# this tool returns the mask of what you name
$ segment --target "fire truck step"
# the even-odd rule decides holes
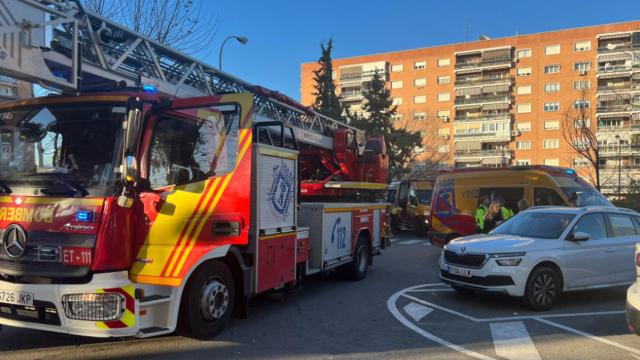
[[[167,295],[150,295],[140,299],[140,304],[141,306],[145,306],[154,305],[160,303],[168,302],[172,300],[172,297]]]
[[[156,327],[147,327],[149,328],[144,328],[139,330],[139,332],[145,335],[149,335],[148,334],[166,331],[170,330],[168,328]]]

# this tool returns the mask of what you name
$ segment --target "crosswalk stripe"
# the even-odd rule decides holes
[[[529,335],[523,322],[518,321],[512,322],[491,323],[490,328],[494,343],[496,354],[500,357],[512,360],[542,360],[532,340]]]
[[[418,322],[423,318],[433,311],[433,309],[423,305],[413,302],[412,302],[403,307],[403,310],[417,322]]]
[[[400,242],[397,244],[405,245],[409,245],[419,243],[423,241],[421,240],[408,240]]]

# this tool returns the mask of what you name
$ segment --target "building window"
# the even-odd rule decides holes
[[[531,89],[532,89],[531,85],[527,85],[523,86],[518,86],[517,89],[517,93],[518,95],[522,95],[531,94]]]
[[[403,101],[402,97],[395,97],[397,98],[392,98],[392,105],[402,105]]]
[[[559,111],[560,107],[560,103],[558,102],[547,102],[545,103],[544,104],[544,111],[546,112],[550,112]]]
[[[417,78],[419,79],[414,79],[414,86],[417,87],[425,87],[426,85],[426,78]]]
[[[558,121],[545,121],[544,124],[544,130],[558,130],[560,127],[560,122]]]
[[[395,122],[401,121],[402,119],[402,114],[395,114],[391,116],[391,120]]]
[[[574,81],[573,86],[574,90],[583,90],[590,89],[590,80],[576,80],[578,81]]]
[[[516,165],[521,166],[526,166],[531,165],[531,160],[529,159],[517,159],[516,161]]]
[[[448,122],[450,118],[450,110],[441,110],[437,111],[437,117],[442,120],[446,122]]]
[[[531,131],[531,123],[529,122],[518,122],[516,125],[517,130],[521,132],[526,132]]]
[[[545,139],[543,142],[543,148],[546,149],[558,149],[559,147],[559,139]]]
[[[439,76],[437,79],[437,84],[449,84],[450,82],[450,76]]]
[[[516,149],[519,150],[527,150],[531,149],[531,141],[529,140],[524,140],[522,141],[517,141],[516,144]]]
[[[437,64],[438,67],[445,67],[450,65],[450,59],[448,58],[444,58],[442,59],[438,59]]]
[[[590,128],[590,119],[577,119],[579,120],[574,120],[574,126],[576,129],[585,128]],[[622,126],[622,122],[620,122],[618,126]]]
[[[544,73],[547,74],[559,73],[561,68],[560,69],[560,65],[555,65],[545,65],[544,69]]]
[[[578,41],[580,42],[576,42],[574,46],[574,50],[579,52],[580,51],[587,51],[591,50],[591,41]]]
[[[575,138],[573,142],[574,147],[581,150],[587,150],[589,147],[589,142],[587,139],[583,138]]]
[[[443,102],[450,101],[450,93],[439,93],[437,96],[437,101],[439,102]]]
[[[560,83],[548,83],[544,85],[544,92],[547,93],[555,93],[560,91]]]
[[[391,88],[394,89],[401,89],[403,86],[403,81],[392,81],[391,84]]]
[[[530,76],[532,72],[531,67],[527,67],[525,68],[521,68],[517,69],[517,76]]]
[[[548,46],[545,46],[545,55],[553,55],[560,54],[560,45],[552,45]]]
[[[417,95],[419,96],[414,96],[414,102],[415,104],[419,104],[426,103],[426,96],[424,95]]]
[[[403,71],[403,64],[393,64],[395,65],[391,65],[391,71],[394,72],[399,72]]]
[[[413,120],[417,120],[418,121],[422,120],[426,120],[426,113],[424,112],[417,112],[419,113],[414,113],[413,118]]]
[[[530,49],[523,49],[521,50],[517,50],[516,55],[517,58],[522,58],[531,57],[532,55],[532,50]]]
[[[585,167],[590,166],[590,161],[583,157],[578,157],[580,158],[573,158],[572,165],[573,163],[573,167]]]
[[[591,62],[577,62],[575,63],[574,64],[574,70],[577,71],[587,71],[591,69]]]
[[[545,159],[544,161],[544,165],[551,166],[559,166],[559,162],[560,163],[558,158],[552,158],[550,159]]]
[[[517,107],[517,113],[530,113],[531,111],[531,104],[529,103],[525,104],[518,104]]]
[[[414,63],[413,68],[416,70],[425,69],[426,67],[426,61],[417,61],[415,62]]]
[[[590,101],[588,100],[574,100],[574,109],[588,109],[590,106]]]
[[[437,147],[437,151],[440,153],[448,153],[449,151],[449,145],[447,144],[443,144],[445,145],[440,145]]]

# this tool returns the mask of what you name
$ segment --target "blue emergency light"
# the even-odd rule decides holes
[[[157,93],[158,91],[157,87],[153,85],[149,84],[144,84],[143,86],[143,90],[144,92],[153,93]]]
[[[565,172],[566,174],[571,175],[575,175],[576,173],[577,172],[573,169],[566,169]]]
[[[92,222],[93,220],[93,211],[83,210],[79,210],[76,214],[76,220],[80,222]]]

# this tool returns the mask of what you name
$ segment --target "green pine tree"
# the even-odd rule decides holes
[[[362,107],[365,114],[361,116],[349,114],[349,124],[359,129],[364,130],[367,135],[384,135],[389,161],[389,179],[399,179],[410,171],[408,165],[414,153],[415,147],[421,146],[422,140],[419,133],[409,131],[405,129],[395,127],[392,118],[396,114],[397,106],[393,106],[390,91],[386,87],[384,82],[378,73],[375,73],[371,81],[366,86],[364,93],[364,99]]]
[[[318,61],[319,68],[314,71],[315,90],[314,94],[316,97],[313,107],[316,111],[320,113],[336,120],[343,120],[343,108],[339,98],[336,94],[336,87],[333,78],[333,70],[331,54],[333,45],[331,37],[326,44],[321,44],[322,54]]]

